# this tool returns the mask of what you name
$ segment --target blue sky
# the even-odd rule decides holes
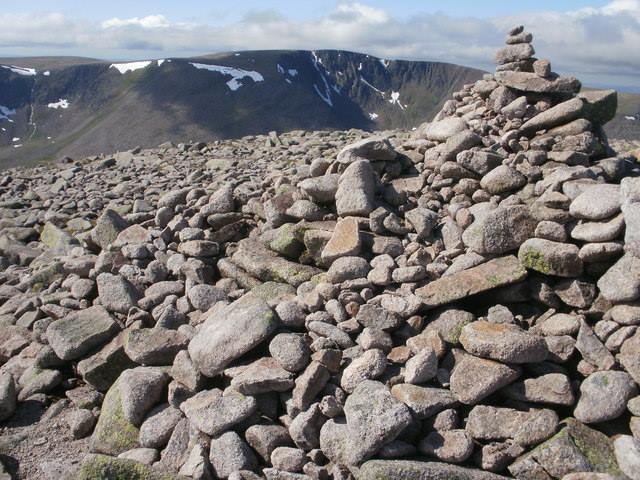
[[[539,57],[549,58],[557,71],[577,75],[588,84],[598,86],[608,85],[640,88],[640,0],[501,1],[363,0],[324,1],[314,0],[177,1],[113,0],[107,2],[67,0],[3,0],[0,12],[0,56],[74,55],[117,60],[127,60],[200,55],[224,51],[255,49],[346,49],[389,58],[445,61],[492,70],[494,52],[503,45],[505,33],[512,25],[523,23],[534,35],[534,45]]]
[[[315,0],[288,0],[270,1],[258,0],[226,1],[187,0],[177,1],[127,0],[95,1],[91,2],[71,0],[3,0],[1,9],[5,12],[38,12],[55,11],[74,17],[81,17],[98,21],[113,17],[142,17],[152,14],[159,14],[176,21],[188,21],[199,20],[214,24],[226,21],[240,20],[245,14],[256,11],[274,10],[296,19],[310,19],[330,12],[338,2]],[[531,11],[552,10],[560,11],[573,10],[585,7],[603,7],[607,1],[570,0],[566,1],[536,0],[513,0],[493,1],[471,0],[444,1],[424,0],[372,0],[364,3],[374,7],[387,9],[405,17],[427,12],[441,12],[454,16],[472,16],[480,18],[498,15],[509,15]]]

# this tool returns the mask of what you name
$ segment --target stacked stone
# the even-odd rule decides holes
[[[216,145],[168,146],[56,169],[14,172],[0,180],[5,217],[0,238],[1,261],[0,418],[18,421],[25,401],[46,405],[59,395],[66,397],[49,407],[46,418],[64,418],[75,437],[92,436],[81,468],[59,461],[51,475],[84,478],[304,479],[455,478],[475,480],[522,479],[640,479],[640,167],[629,158],[613,156],[600,127],[616,113],[615,91],[579,93],[578,80],[520,69],[534,58],[529,36],[520,26],[510,32],[506,53],[499,54],[501,66],[517,63],[456,92],[435,119],[409,134],[365,138],[357,133],[306,133],[252,138]]]
[[[524,31],[524,26],[519,26],[514,28],[510,31],[506,41],[507,46],[498,51],[495,58],[497,66],[496,71],[511,71],[532,72],[535,59],[533,58],[535,51],[531,43],[533,38],[532,34]]]
[[[496,77],[500,79],[502,83],[514,89],[528,91],[532,93],[545,93],[549,94],[558,93],[571,94],[580,91],[580,83],[573,77],[560,77],[551,71],[551,65],[548,59],[538,59],[534,57],[535,51],[531,43],[533,39],[533,35],[524,31],[524,26],[518,26],[511,30],[506,40],[507,46],[499,50],[496,55]]]
[[[498,51],[496,55],[496,72],[505,72],[505,71],[534,73],[538,76],[546,79],[551,77],[551,65],[549,61],[545,59],[538,59],[534,58],[535,51],[531,43],[533,39],[532,33],[524,32],[524,26],[519,26],[514,28],[510,31],[506,41],[507,46]]]

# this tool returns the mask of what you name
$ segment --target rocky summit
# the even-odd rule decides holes
[[[9,170],[0,180],[0,457],[7,479],[276,479],[629,480],[640,480],[640,170],[636,158],[615,153],[601,128],[616,113],[616,91],[582,91],[579,80],[552,73],[550,61],[535,58],[532,36],[519,26],[510,31],[504,48],[496,54],[497,71],[453,94],[436,117],[413,132],[300,131],[197,144],[175,144],[35,168]]]

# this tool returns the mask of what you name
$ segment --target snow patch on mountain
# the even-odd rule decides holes
[[[11,109],[5,106],[1,105],[0,106],[0,121],[5,120],[10,120],[8,116],[15,115],[16,111],[15,109]]]
[[[313,57],[315,63],[322,65],[322,59],[320,59],[315,51],[311,51],[311,53]]]
[[[383,97],[385,96],[385,92],[382,91],[377,88],[367,81],[364,77],[360,76],[359,78],[364,84],[378,93]]]
[[[35,76],[37,73],[36,69],[23,67],[13,66],[0,65],[2,68],[10,70],[14,73],[25,76]]]
[[[46,106],[51,109],[57,109],[62,108],[60,109],[65,109],[69,108],[69,101],[66,99],[59,99],[59,101],[58,102],[50,103]]]
[[[625,119],[628,120],[633,121],[638,119],[634,116],[625,116]]]
[[[389,102],[394,105],[397,105],[403,110],[407,107],[400,102],[400,92],[392,91],[391,96],[391,100],[390,98]]]
[[[42,75],[46,76],[50,76],[51,72],[48,70],[42,73],[44,74]]]
[[[312,63],[319,75],[324,85],[324,92],[321,92],[319,87],[314,83],[314,88],[319,97],[326,103],[331,107],[333,107],[333,101],[331,97],[331,90],[328,82],[323,72],[318,65],[322,65],[322,62],[317,55],[315,51],[312,51]]]
[[[138,61],[140,62],[118,63],[111,64],[109,68],[114,68],[123,74],[145,68],[150,65],[153,61]]]
[[[201,69],[219,73],[226,76],[230,76],[233,78],[226,83],[230,90],[234,91],[239,89],[243,84],[239,81],[247,76],[255,82],[260,82],[264,81],[264,77],[256,71],[251,71],[225,66],[196,63],[189,63],[197,69]]]
[[[159,67],[167,60],[163,59],[159,59],[158,61],[157,59],[157,66]]]
[[[282,75],[292,77],[296,77],[298,74],[298,70],[293,68],[285,69],[286,68],[279,64],[277,64],[277,72]],[[284,79],[289,83],[291,83],[291,80],[287,78]]]
[[[369,116],[371,120],[374,120],[378,118],[380,116],[376,113],[369,113]]]

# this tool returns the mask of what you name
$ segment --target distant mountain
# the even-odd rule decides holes
[[[205,141],[276,131],[360,128],[370,130],[413,127],[433,116],[452,92],[482,76],[480,70],[445,63],[386,60],[363,54],[341,51],[245,51],[190,58],[177,58],[114,64],[92,59],[69,57],[47,57],[16,59],[0,59],[0,168],[57,159],[63,156],[77,157],[132,148],[154,146],[166,141]]]
[[[610,139],[611,138],[630,140],[640,140],[640,93],[618,93],[618,110],[615,118],[604,127]]]

